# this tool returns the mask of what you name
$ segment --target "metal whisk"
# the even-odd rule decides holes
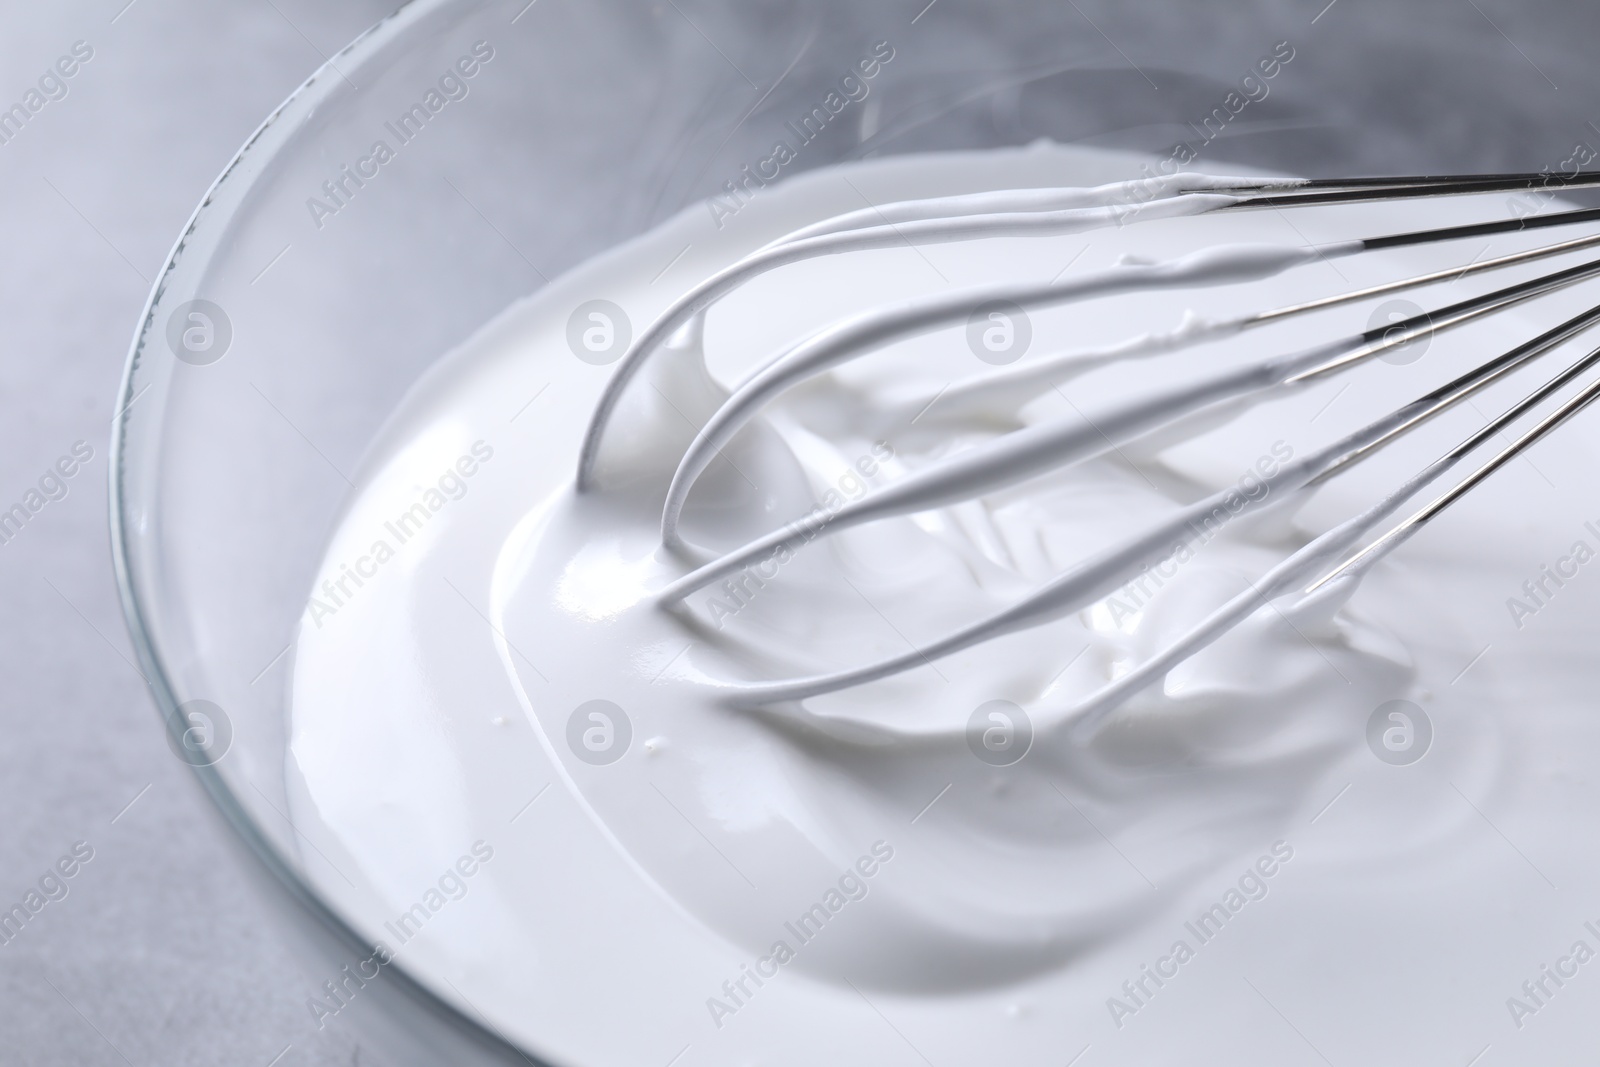
[[[1599,257],[1386,326],[1215,374],[1195,385],[1156,388],[1122,402],[1091,426],[1072,419],[1037,423],[970,446],[832,512],[819,508],[732,551],[713,556],[686,542],[679,522],[696,481],[734,436],[779,395],[809,379],[906,337],[965,323],[976,308],[999,299],[1029,310],[1148,290],[1234,284],[1267,278],[1298,265],[1402,247],[1600,222],[1600,209],[1580,209],[1306,246],[1241,246],[1206,250],[1164,262],[1130,262],[1047,284],[992,286],[929,297],[846,319],[798,340],[748,377],[698,431],[670,479],[661,521],[662,543],[694,568],[658,595],[664,608],[774,552],[866,523],[954,504],[1093,457],[1201,412],[1272,395],[1352,370],[1398,348],[1599,276]],[[579,493],[596,491],[595,461],[621,395],[649,359],[718,300],[761,274],[804,259],[880,247],[1023,234],[1064,234],[1188,215],[1598,185],[1600,173],[1305,180],[1247,179],[1185,175],[1086,189],[1036,189],[895,203],[831,218],[775,240],[684,294],[632,344],[598,403],[583,444],[576,482]],[[1573,362],[1364,511],[1309,542],[1156,655],[1061,713],[1081,732],[1094,731],[1121,703],[1269,603],[1284,598],[1288,614],[1333,598],[1472,488],[1600,397],[1600,378],[1580,388],[1494,454],[1397,523],[1395,516],[1489,441],[1569,387],[1600,361],[1600,348]],[[1046,623],[1094,604],[1166,558],[1187,530],[1228,505],[1231,489],[1194,503],[1115,546],[1083,559],[1014,604],[904,654],[833,673],[729,687],[731,702],[747,708],[791,703],[890,677],[995,638]],[[940,404],[1023,403],[1069,372],[1177,351],[1308,313],[1598,247],[1600,234],[1589,234],[1462,266],[1238,317],[1199,322],[1104,350],[1049,357],[998,371],[940,396]],[[1512,374],[1600,321],[1596,305],[1264,478],[1268,490],[1242,503],[1244,510],[1296,500],[1452,407]]]

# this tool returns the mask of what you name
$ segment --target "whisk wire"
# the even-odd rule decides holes
[[[1600,258],[1565,266],[1349,336],[1206,376],[1113,405],[1098,418],[1060,418],[1029,424],[963,449],[836,510],[818,508],[733,550],[714,553],[686,541],[680,523],[697,479],[764,407],[795,385],[898,341],[960,323],[985,301],[1002,300],[1030,310],[1130,293],[1259,281],[1310,263],[1394,249],[1600,223],[1600,208],[1577,208],[1297,246],[1222,246],[1159,263],[1132,261],[1043,284],[983,287],[917,299],[836,322],[774,354],[747,376],[701,426],[671,475],[662,509],[661,543],[695,566],[656,595],[659,607],[688,612],[687,596],[768,556],[870,522],[966,500],[1117,449],[1119,445],[1358,367],[1402,347],[1600,277]],[[918,242],[1029,234],[1069,234],[1125,224],[1240,210],[1327,206],[1528,190],[1550,193],[1600,186],[1600,172],[1332,179],[1230,178],[1184,175],[1083,189],[1029,189],[901,202],[835,216],[776,239],[682,295],[632,343],[597,404],[580,451],[576,489],[592,492],[603,439],[623,392],[650,358],[718,301],[760,275],[804,259]],[[1287,506],[1446,412],[1600,323],[1596,305],[1264,478],[1265,493],[1239,501],[1224,489],[1075,564],[1021,600],[905,653],[810,677],[730,684],[727,700],[742,708],[789,704],[893,676],[987,641],[1082,610],[1169,557],[1223,508],[1234,515]],[[1315,538],[1151,658],[1057,714],[1085,737],[1131,696],[1262,608],[1299,589],[1292,611],[1359,577],[1479,484],[1600,398],[1600,379],[1589,384],[1433,500],[1374,538],[1370,535],[1434,482],[1600,363],[1598,348],[1540,385],[1366,510]],[[1018,406],[1065,378],[1108,363],[1174,353],[1290,318],[1600,247],[1598,232],[1471,262],[1217,321],[1188,318],[1176,328],[1097,351],[1059,353],[948,388],[947,407],[1003,400]]]

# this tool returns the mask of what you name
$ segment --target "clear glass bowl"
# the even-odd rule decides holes
[[[267,119],[204,198],[163,269],[131,349],[114,437],[113,542],[128,621],[175,751],[185,756],[320,974],[371,956],[367,940],[321,901],[302,876],[300,845],[285,815],[285,657],[335,515],[380,423],[428,366],[504,307],[575,265],[684,209],[739,187],[877,41],[894,47],[894,61],[782,169],[786,175],[861,156],[1024,144],[1041,138],[1169,153],[1183,139],[1206,160],[1318,175],[1557,168],[1600,135],[1581,111],[1600,8],[1525,4],[1498,26],[1472,5],[1427,1],[1392,9],[1294,2],[1094,3],[820,0],[670,0],[652,5],[595,0],[415,0],[334,58]],[[512,1048],[486,1021],[456,1011],[395,963],[347,1011],[391,1063],[533,1063],[537,1051]],[[1268,80],[1259,61],[1293,53]]]

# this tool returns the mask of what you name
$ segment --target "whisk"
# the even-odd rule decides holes
[[[820,507],[734,550],[713,555],[686,541],[679,524],[697,478],[765,405],[800,383],[904,338],[967,322],[975,309],[1001,301],[1028,311],[1141,291],[1233,284],[1267,278],[1302,264],[1403,247],[1600,222],[1600,209],[1574,209],[1301,247],[1262,245],[1215,247],[1163,262],[1132,261],[1053,283],[986,286],[919,299],[844,319],[795,342],[747,377],[701,427],[671,475],[661,520],[661,542],[694,569],[657,594],[660,607],[679,611],[687,596],[787,546],[796,552],[815,540],[862,524],[954,504],[1086,460],[1205,411],[1268,396],[1353,370],[1389,352],[1600,275],[1598,257],[1394,323],[1124,400],[1092,424],[1067,419],[1037,423],[970,446],[833,511]],[[1479,175],[1307,180],[1178,175],[1083,189],[1029,189],[893,203],[833,217],[773,241],[684,294],[630,345],[596,407],[580,451],[577,491],[594,492],[599,449],[622,394],[647,361],[716,302],[762,273],[813,257],[901,245],[1027,234],[1065,234],[1181,216],[1537,189],[1550,190],[1600,185],[1600,173]],[[1429,421],[1572,339],[1600,321],[1599,305],[1467,370],[1452,380],[1264,478],[1266,490],[1242,501],[1229,489],[1177,510],[1129,539],[1079,561],[1014,604],[900,655],[827,674],[730,686],[728,700],[746,709],[790,704],[896,675],[1003,635],[1041,625],[1090,606],[1166,559],[1211,517],[1295,501]],[[1600,364],[1600,347],[1562,369],[1370,507],[1312,540],[1153,656],[1059,713],[1083,737],[1098,729],[1118,706],[1259,610],[1308,611],[1331,600],[1478,484],[1600,397],[1600,378],[1581,388],[1457,481],[1387,528],[1401,511],[1481,448]],[[1067,353],[1000,370],[938,395],[940,405],[1021,404],[1066,376],[1106,364],[1169,353],[1317,311],[1598,247],[1600,234],[1588,234],[1449,269],[1218,321],[1190,319],[1176,329],[1098,351]]]

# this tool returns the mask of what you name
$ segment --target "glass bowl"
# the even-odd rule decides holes
[[[132,344],[113,437],[112,538],[127,620],[174,750],[187,760],[316,973],[336,978],[374,954],[370,939],[312,889],[286,806],[285,660],[336,515],[383,420],[433,362],[520,296],[687,207],[732,217],[761,182],[864,156],[1028,144],[1040,138],[1168,154],[1187,141],[1204,161],[1318,175],[1557,169],[1600,135],[1580,109],[1593,74],[1582,47],[1596,38],[1597,8],[1526,4],[1497,24],[1476,6],[1428,1],[1393,10],[1316,2],[1045,3],[1040,0],[664,0],[414,0],[331,59],[264,122],[204,197],[162,270]],[[532,1063],[539,1050],[514,1047],[484,1018],[447,1000],[396,962],[349,999],[347,1014],[391,1063]],[[877,41],[894,54],[863,92],[840,80]],[[801,142],[791,161],[772,164],[775,142]],[[817,109],[843,83],[842,106]]]

